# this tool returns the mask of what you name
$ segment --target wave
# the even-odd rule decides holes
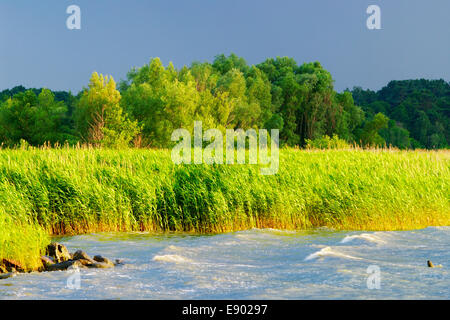
[[[377,235],[364,233],[362,234],[347,236],[339,243],[346,243],[351,241],[355,239],[360,239],[371,242],[378,243],[385,243],[385,241],[376,236]]]
[[[155,255],[152,260],[155,261],[159,261],[177,263],[186,263],[193,262],[189,259],[178,255]]]
[[[283,230],[271,228],[251,228],[253,229],[243,231],[239,231],[232,234],[236,238],[246,240],[258,240],[262,238],[267,238],[275,236],[284,236],[293,235],[299,232],[295,231],[289,230]]]
[[[311,254],[304,259],[306,261],[327,256],[334,256],[336,257],[349,259],[362,260],[362,258],[360,258],[348,255],[345,254],[332,249],[331,247],[326,247],[316,252]]]
[[[299,231],[289,230],[285,230],[273,228],[252,228],[251,231],[261,232],[268,233],[273,233],[290,234],[295,234]]]

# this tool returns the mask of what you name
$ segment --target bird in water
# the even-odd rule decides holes
[[[429,259],[427,262],[428,267],[433,268],[442,268],[442,265],[437,265],[435,266]]]

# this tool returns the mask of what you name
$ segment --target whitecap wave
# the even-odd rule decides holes
[[[377,235],[364,233],[362,234],[347,236],[339,243],[346,243],[350,242],[355,239],[359,239],[364,240],[369,242],[380,243],[385,243],[385,241],[376,236]]]
[[[153,257],[153,261],[159,261],[175,263],[186,263],[191,262],[191,260],[187,258],[183,257],[179,255],[157,255]]]
[[[262,228],[264,229],[257,228],[253,228],[252,230],[261,232],[283,234],[293,234],[297,233],[297,231],[289,230],[284,230],[272,228]]]
[[[362,258],[360,258],[345,254],[333,249],[330,247],[326,247],[316,252],[311,254],[304,259],[306,261],[314,259],[321,258],[327,256],[333,256],[341,258],[349,259],[362,260]]]

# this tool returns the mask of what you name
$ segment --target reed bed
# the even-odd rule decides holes
[[[278,175],[260,176],[259,165],[176,165],[171,161],[170,150],[129,149],[118,150],[60,147],[62,148],[28,148],[0,150],[0,258],[13,258],[33,267],[51,235],[72,234],[105,231],[174,231],[208,233],[223,232],[253,228],[303,229],[324,226],[336,229],[357,230],[405,230],[437,225],[450,225],[450,152],[445,150],[437,151],[361,150],[311,150],[281,149]]]

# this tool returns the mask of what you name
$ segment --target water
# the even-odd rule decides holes
[[[0,299],[450,299],[450,227],[431,227],[423,230],[396,232],[338,232],[326,229],[293,232],[270,229],[259,229],[216,235],[200,236],[173,234],[118,233],[94,234],[57,239],[71,250],[82,249],[91,255],[100,254],[110,258],[120,258],[128,262],[123,266],[112,269],[84,269],[80,271],[79,289],[67,287],[67,281],[76,271],[23,274],[4,280],[0,280]],[[380,273],[379,289],[368,289],[368,266],[378,266]],[[435,264],[442,264],[444,268],[427,268],[426,260],[431,260]]]

